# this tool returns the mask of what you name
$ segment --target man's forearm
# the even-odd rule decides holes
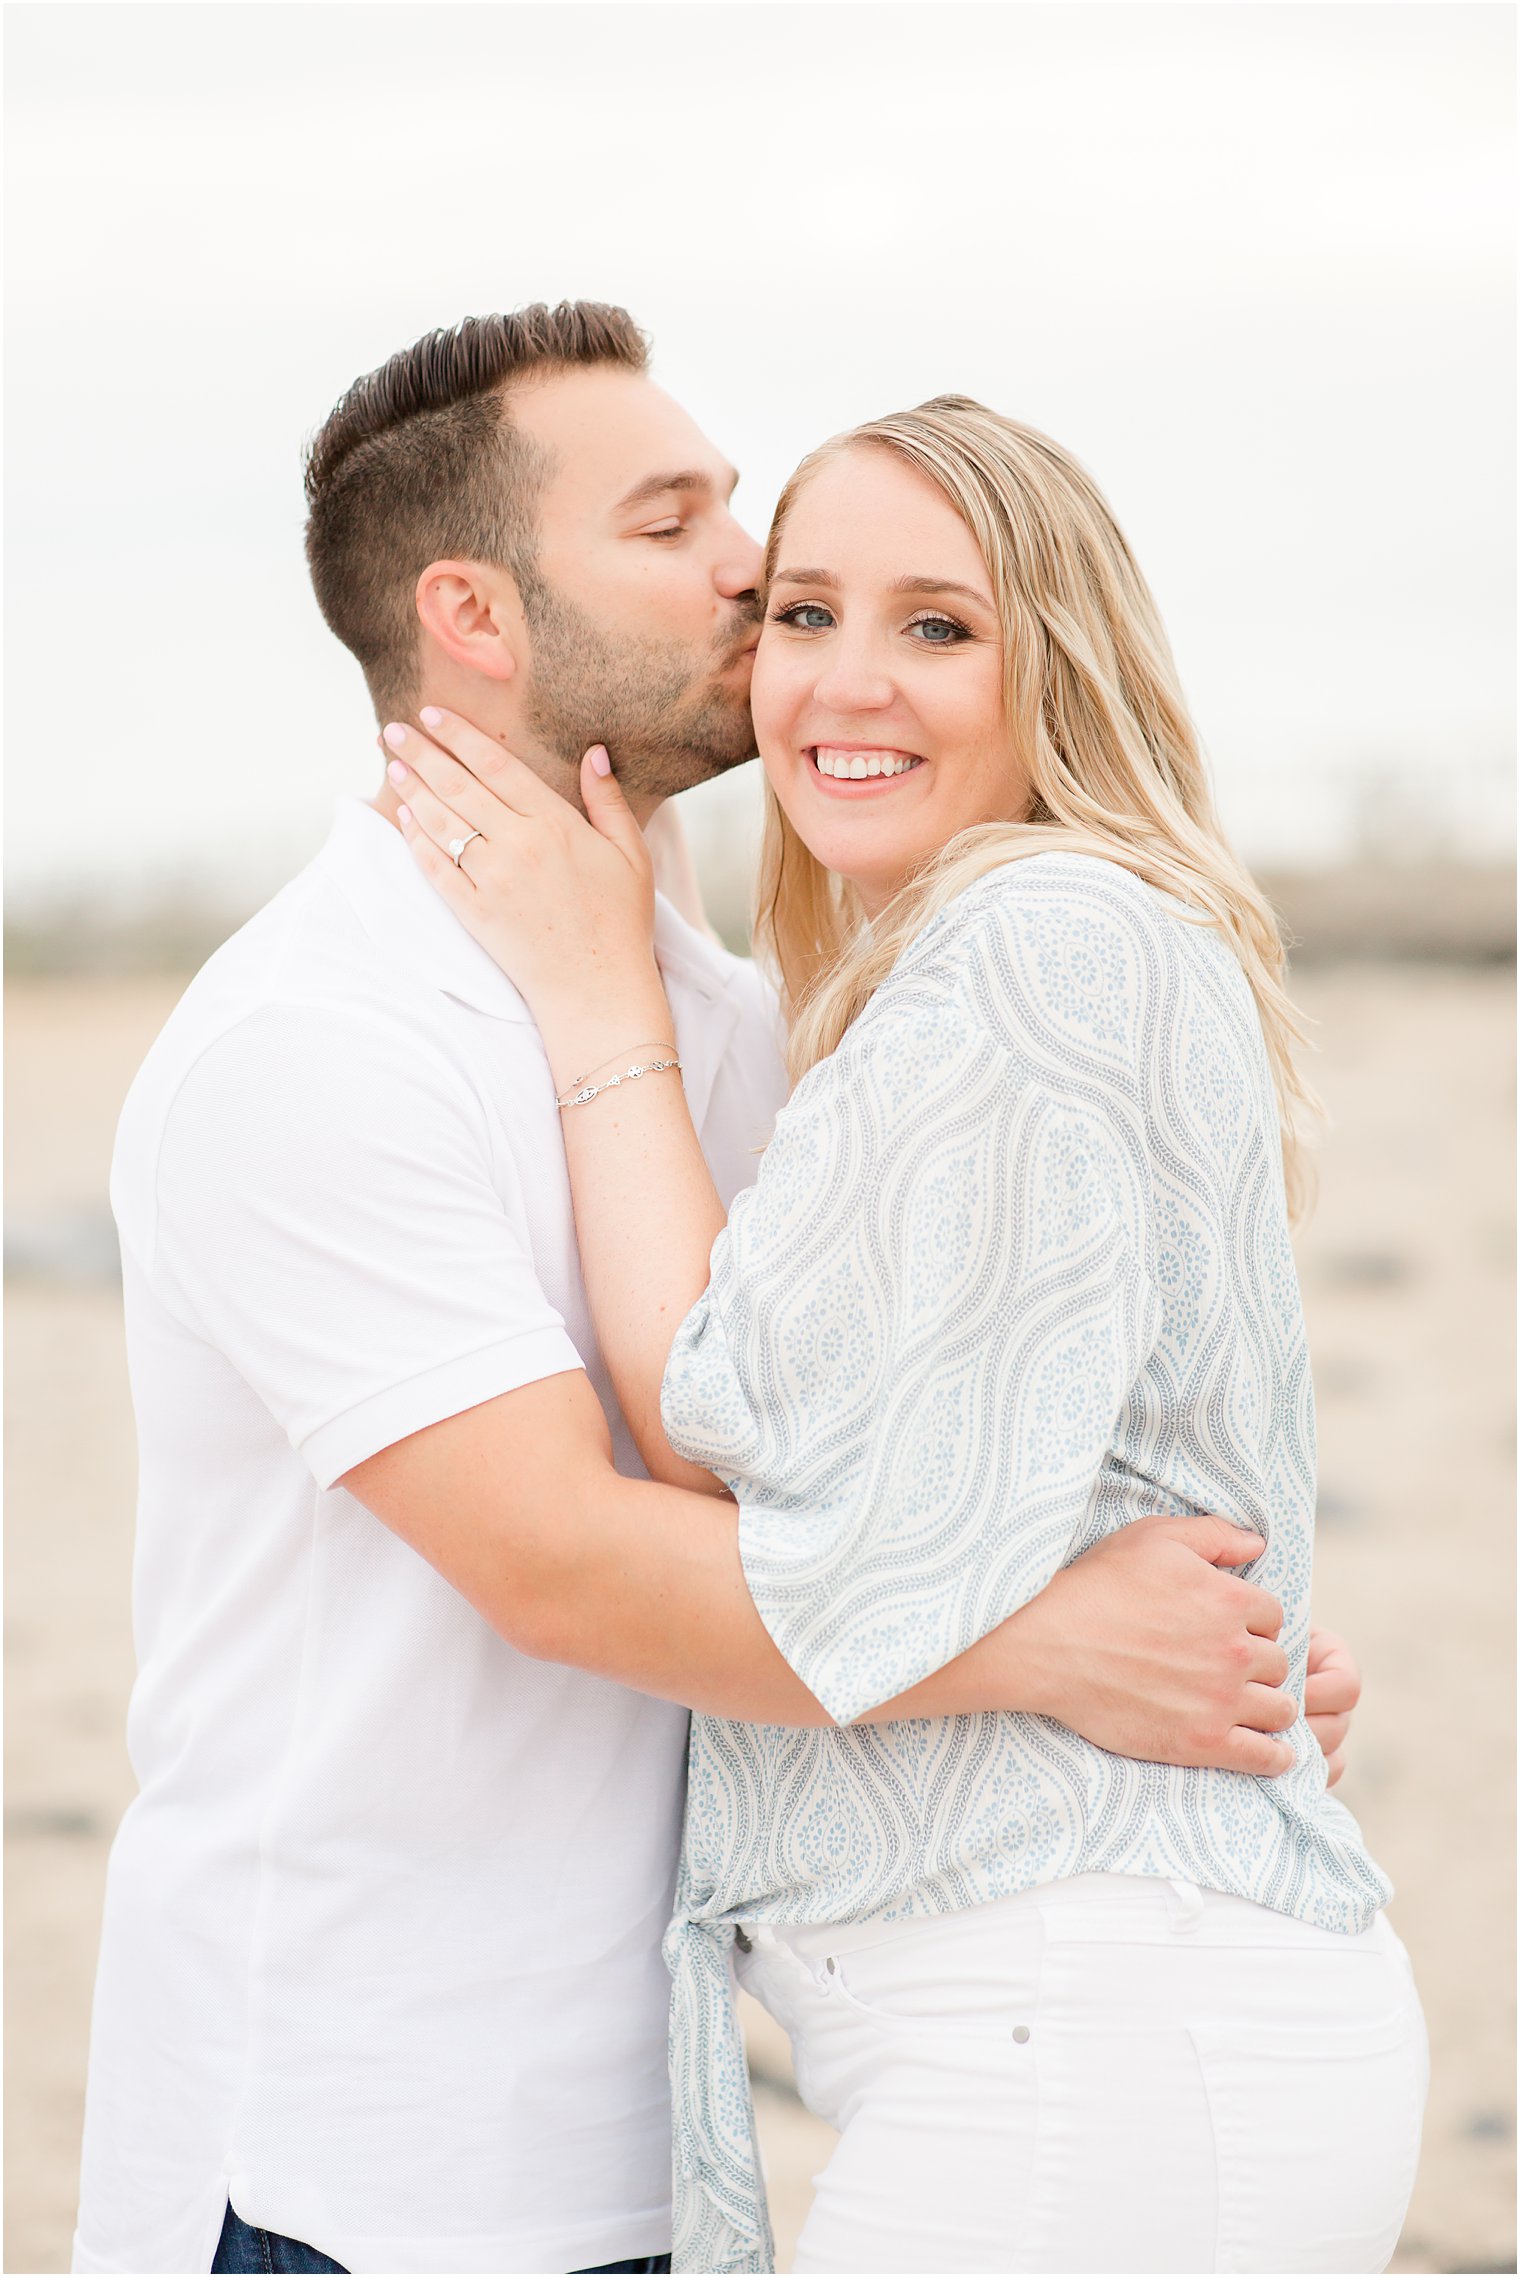
[[[817,1727],[831,1720],[772,1643],[748,1592],[739,1553],[739,1513],[730,1502],[615,1473],[606,1423],[586,1376],[579,1369],[533,1383],[414,1434],[355,1467],[343,1484],[447,1579],[514,1647],[701,1710],[746,1721]],[[1138,1519],[1062,1569],[1036,1598],[935,1675],[871,1712],[871,1722],[1007,1709],[1046,1714],[1115,1754],[1268,1773],[1284,1767],[1286,1752],[1266,1736],[1294,1720],[1297,1705],[1281,1690],[1287,1659],[1275,1641],[1283,1609],[1263,1591],[1214,1567],[1253,1559],[1260,1541],[1219,1519]]]
[[[1297,1720],[1298,1704],[1284,1687],[1288,1660],[1277,1640],[1283,1609],[1269,1593],[1220,1568],[1259,1554],[1259,1541],[1220,1519],[1138,1520],[1061,1570],[1044,1590],[942,1669],[859,1719],[874,1723],[1002,1710],[1044,1715],[1117,1756],[1273,1776],[1289,1766],[1292,1749],[1278,1736]],[[741,1567],[737,1510],[657,1483],[618,1480],[611,1501],[600,1484],[557,1542],[560,1562],[542,1597],[545,1625],[531,1649],[706,1712],[748,1721],[815,1727],[831,1720],[782,1658],[755,1610]]]
[[[609,1472],[598,1485],[591,1522],[579,1517],[553,1547],[554,1570],[540,1596],[542,1623],[532,1647],[537,1656],[579,1667],[704,1712],[741,1720],[803,1727],[827,1725],[832,1720],[782,1656],[757,1612],[741,1567],[738,1512],[730,1502],[699,1499],[659,1483],[624,1480]],[[866,1723],[994,1710],[1044,1711],[1051,1697],[1050,1655],[1031,1649],[1027,1680],[1011,1622],[902,1695],[866,1713]]]
[[[444,1575],[511,1644],[534,1657],[561,1662],[705,1712],[748,1721],[819,1727],[831,1721],[771,1640],[749,1594],[739,1555],[739,1514],[731,1502],[615,1473],[603,1418],[585,1376],[569,1371],[422,1431],[359,1466],[343,1483]],[[869,1720],[1037,1705],[1033,1680],[1022,1697],[1016,1652],[1007,1641],[999,1654],[989,1640]],[[514,1445],[504,1453],[499,1409],[515,1417]]]

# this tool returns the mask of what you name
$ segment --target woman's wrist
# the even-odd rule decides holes
[[[656,1046],[674,1044],[674,1026],[662,982],[651,959],[648,975],[622,982],[590,1004],[583,995],[560,1003],[551,1001],[533,1006],[557,1092],[562,1092],[600,1072],[618,1072],[613,1063],[627,1055],[645,1055]]]

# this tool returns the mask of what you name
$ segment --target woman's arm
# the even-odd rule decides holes
[[[590,824],[511,755],[454,714],[427,719],[445,749],[406,729],[389,769],[403,800],[402,829],[425,874],[520,988],[537,1021],[558,1095],[596,1089],[596,1097],[562,1107],[562,1119],[581,1265],[599,1345],[624,1415],[651,1477],[711,1496],[723,1491],[711,1472],[683,1460],[671,1450],[660,1420],[660,1386],[674,1333],[707,1285],[709,1253],[725,1219],[675,1071],[629,1077],[629,1069],[674,1054],[674,1027],[653,951],[653,870],[644,838],[598,749],[582,767],[582,791]],[[471,828],[480,832],[462,869],[444,849]]]
[[[660,1420],[661,1383],[674,1334],[707,1285],[711,1247],[726,1220],[688,1110],[679,1074],[671,1072],[623,1082],[583,1105],[565,1107],[562,1118],[582,1268],[599,1345],[625,1418],[651,1477],[713,1495],[723,1491],[711,1472],[686,1462],[672,1451]],[[609,1074],[653,1056],[645,1049],[612,1055]],[[631,1045],[637,1041],[638,1022],[631,1005],[621,1017]],[[566,1088],[555,1066],[556,1086]]]
[[[420,1431],[367,1459],[339,1482],[423,1557],[518,1651],[576,1667],[706,1712],[789,1726],[826,1726],[830,1718],[769,1637],[743,1579],[736,1510],[616,1473],[603,1413],[584,1373],[572,1371],[524,1386]],[[929,1679],[870,1710],[864,1720],[881,1721],[1012,1708],[1055,1718],[1117,1754],[1273,1774],[1290,1761],[1273,1734],[1292,1718],[1292,1703],[1277,1688],[1287,1662],[1273,1639],[1283,1613],[1269,1594],[1219,1569],[1243,1555],[1238,1532],[1217,1519],[1152,1519],[1129,1526],[1058,1575],[1041,1597]]]
[[[1023,1707],[1063,1721],[1115,1754],[1272,1771],[1288,1759],[1266,1735],[1293,1718],[1274,1635],[1282,1611],[1255,1588],[1208,1569],[1252,1560],[1259,1547],[1219,1519],[1139,1520],[1058,1572],[1028,1575],[1010,1595],[1023,1609],[975,1640],[984,1622],[972,1618],[894,1687],[873,1685],[853,1712],[866,1719]],[[401,746],[423,771],[397,784],[414,808],[402,823],[420,865],[466,926],[511,973],[539,1019],[558,1087],[598,1082],[672,1037],[654,962],[648,860],[623,801],[589,763],[582,785],[595,830],[493,743],[448,714],[427,722],[471,762],[467,769],[416,735]],[[595,1474],[582,1497],[571,1492],[572,1463],[553,1461],[555,1613],[523,1648],[763,1721],[820,1721],[812,1685],[801,1701],[756,1614],[751,1583],[736,1597],[737,1519],[725,1512],[700,1546],[684,1539],[699,1505],[646,1487],[631,1493],[627,1544],[606,1533],[612,1499],[634,1484]],[[724,1221],[679,1090],[668,1075],[644,1075],[564,1111],[581,1243],[604,1351],[652,1472],[714,1490],[712,1474],[677,1462],[659,1425],[659,1387],[672,1335],[708,1282],[708,1250]],[[353,1489],[473,1596],[469,1582],[415,1534],[467,1503],[399,1450]],[[924,1433],[910,1430],[899,1465],[875,1482],[864,1503],[885,1509],[924,1455]],[[473,1459],[465,1467],[494,1500],[505,1481],[520,1513],[521,1464]],[[490,841],[462,876],[443,851],[462,819]],[[845,1198],[830,1177],[804,1176],[797,1193],[822,1203]],[[489,1540],[501,1517],[474,1510],[466,1535]],[[704,1559],[717,1559],[703,1591],[683,1602]],[[633,1581],[635,1564],[651,1553],[663,1572]],[[930,1246],[937,1272],[947,1244],[936,1234]],[[694,1659],[713,1658],[712,1691]],[[953,1192],[963,1185],[962,1167],[946,1164]],[[744,1468],[714,1449],[726,1477]],[[936,1172],[925,1191],[935,1213]],[[942,1341],[929,1321],[929,1353]],[[697,1636],[716,1650],[692,1653]]]
[[[577,1375],[498,1400],[387,1450],[345,1482],[523,1649],[724,1713],[789,1724],[827,1721],[816,1695],[777,1649],[741,1570],[738,1512],[615,1474],[590,1388]],[[1139,1520],[1048,1579],[1013,1618],[859,1707],[866,1720],[1021,1708],[1062,1721],[1115,1754],[1273,1772],[1289,1759],[1271,1735],[1292,1717],[1276,1635],[1282,1609],[1257,1588],[1215,1569],[1249,1561],[1257,1547],[1219,1519]],[[559,1088],[614,1072],[672,1035],[654,961],[648,860],[623,803],[594,770],[582,777],[594,830],[516,761],[449,714],[425,719],[470,766],[410,732],[400,748],[423,772],[402,773],[403,827],[420,865],[468,929],[505,965],[539,1018]],[[615,1378],[655,1470],[675,1468],[658,1421],[659,1380],[672,1331],[706,1283],[709,1245],[722,1220],[678,1085],[649,1074],[565,1111],[582,1245]],[[444,851],[462,824],[485,834],[461,872]],[[668,1213],[658,1203],[667,1178],[676,1201]],[[689,1473],[711,1494],[710,1472]]]

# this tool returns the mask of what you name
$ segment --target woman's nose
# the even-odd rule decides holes
[[[839,715],[883,709],[893,701],[894,691],[891,680],[868,650],[851,648],[842,643],[833,645],[814,685],[815,699],[822,706]]]

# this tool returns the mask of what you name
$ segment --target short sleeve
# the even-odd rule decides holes
[[[850,1721],[935,1672],[1039,1592],[1058,1570],[1087,1511],[1124,1402],[1158,1334],[1159,1306],[1143,1267],[1146,1195],[1125,1100],[1088,1081],[1066,1096],[930,973],[882,990],[833,1057],[812,1070],[781,1117],[755,1186],[739,1200],[713,1251],[711,1285],[676,1337],[664,1385],[663,1418],[673,1447],[721,1476],[740,1502],[743,1571],[776,1646],[837,1723]]]
[[[537,1279],[520,1204],[499,1189],[484,1108],[461,1072],[415,1034],[345,1007],[271,1005],[254,1012],[214,1042],[187,1073],[168,1108],[157,1157],[150,1255],[142,1261],[167,1307],[236,1366],[324,1487],[385,1446],[494,1396],[584,1364]]]

